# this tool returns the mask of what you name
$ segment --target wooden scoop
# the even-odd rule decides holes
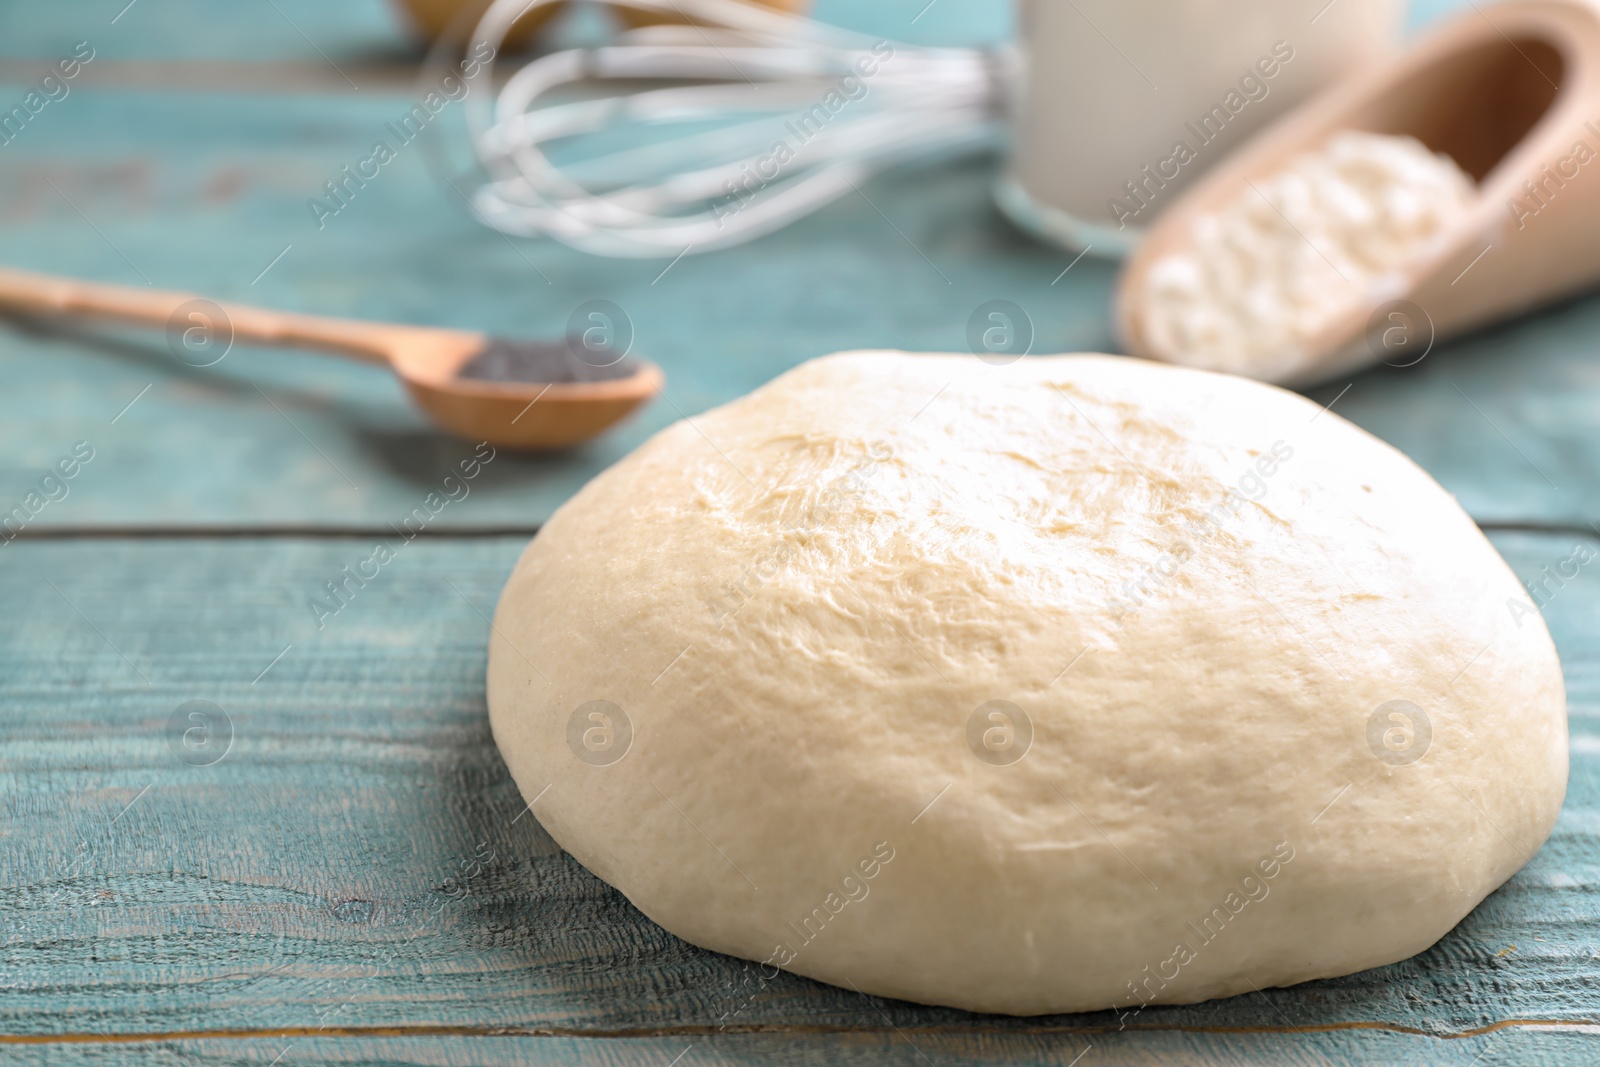
[[[1155,262],[1187,245],[1197,216],[1216,211],[1283,168],[1292,157],[1316,149],[1341,129],[1414,137],[1435,152],[1447,153],[1478,184],[1476,201],[1435,255],[1399,267],[1408,284],[1400,295],[1412,305],[1398,316],[1376,314],[1397,297],[1393,292],[1366,295],[1360,306],[1326,328],[1308,346],[1312,359],[1285,383],[1309,385],[1385,358],[1389,332],[1399,324],[1422,333],[1405,338],[1415,353],[1434,341],[1545,304],[1600,281],[1600,8],[1580,0],[1516,0],[1474,8],[1448,22],[1393,61],[1346,81],[1293,111],[1241,148],[1184,194],[1159,218],[1126,266],[1117,291],[1116,322],[1126,352],[1161,360],[1142,330],[1147,273]]]
[[[580,343],[509,341],[480,333],[303,315],[210,301],[186,294],[94,283],[0,268],[0,308],[59,316],[89,316],[166,328],[174,352],[196,367],[220,360],[234,340],[273,346],[306,347],[365,362],[386,365],[402,380],[415,401],[437,424],[459,435],[510,449],[553,449],[591,439],[626,416],[660,389],[665,379],[658,366],[601,348],[579,350]],[[506,380],[508,368],[529,368],[545,372],[541,380]],[[188,351],[215,353],[203,362],[187,360]]]

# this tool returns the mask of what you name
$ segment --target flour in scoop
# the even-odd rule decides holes
[[[1270,179],[1256,181],[1218,212],[1197,218],[1188,249],[1157,259],[1146,276],[1144,331],[1153,351],[1171,362],[1270,380],[1302,377],[1318,354],[1307,347],[1326,327],[1373,297],[1401,296],[1406,266],[1436,251],[1455,222],[1470,208],[1474,183],[1447,155],[1433,153],[1412,137],[1344,131],[1317,150],[1300,155]]]

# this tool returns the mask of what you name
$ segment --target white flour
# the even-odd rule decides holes
[[[1432,251],[1451,223],[1466,211],[1474,194],[1474,183],[1447,155],[1433,154],[1414,138],[1343,131],[1319,149],[1299,156],[1270,179],[1258,181],[1217,213],[1198,217],[1188,249],[1159,259],[1146,275],[1143,328],[1154,352],[1173,362],[1272,380],[1289,379],[1305,369],[1313,354],[1305,351],[1306,342],[1374,294],[1400,290],[1402,267]]]

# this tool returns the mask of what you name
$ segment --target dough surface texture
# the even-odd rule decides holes
[[[740,400],[664,429],[565,503],[525,550],[501,597],[491,638],[487,690],[494,737],[523,795],[553,839],[667,930],[695,944],[875,995],[1020,1015],[1190,1002],[1351,972],[1403,959],[1432,945],[1538,850],[1556,821],[1567,779],[1566,697],[1554,644],[1522,585],[1453,498],[1402,454],[1312,401],[1259,382],[1105,355],[1036,357],[997,367],[971,357],[867,352],[811,360]],[[719,1012],[736,1022],[756,991],[736,987]]]

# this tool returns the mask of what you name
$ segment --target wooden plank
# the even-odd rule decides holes
[[[406,39],[386,0],[348,0],[334,5],[312,0],[274,0],[270,3],[211,4],[203,0],[86,0],[80,3],[40,5],[11,12],[0,40],[0,56],[33,59],[68,55],[78,41],[91,41],[98,57],[119,58],[277,60],[319,57],[318,50],[337,59],[405,49]]]
[[[362,538],[241,538],[15,542],[0,550],[0,590],[10,610],[0,625],[0,886],[0,1034],[43,1036],[305,1031],[399,1027],[529,1028],[586,1034],[715,1034],[720,1026],[777,1031],[867,1030],[889,1044],[895,1032],[985,1035],[1092,1034],[1118,1027],[1110,1013],[1020,1021],[874,999],[788,975],[760,984],[738,961],[694,948],[664,933],[558,849],[524,808],[493,747],[482,702],[486,615],[523,542],[519,537],[416,540],[319,632],[306,602],[323,580],[371,550]],[[1144,1030],[1214,1028],[1270,1031],[1377,1023],[1437,1035],[1462,1034],[1514,1018],[1586,1023],[1600,1018],[1593,978],[1600,856],[1600,583],[1586,570],[1552,597],[1546,612],[1565,660],[1572,705],[1573,775],[1565,812],[1552,840],[1532,863],[1429,952],[1385,969],[1192,1007],[1149,1009],[1130,1024]],[[193,699],[215,702],[231,722],[231,748],[213,765],[185,755],[173,713]],[[1495,539],[1521,575],[1570,555],[1572,538],[1511,532]]]
[[[1380,1063],[1390,1067],[1429,1067],[1442,1063],[1544,1066],[1590,1062],[1595,1038],[1591,1029],[1512,1028],[1470,1038],[1446,1040],[1418,1035],[1363,1030],[1305,1033],[966,1033],[878,1030],[859,1033],[701,1034],[638,1037],[462,1035],[444,1036],[379,1036],[274,1035],[236,1039],[194,1038],[127,1043],[21,1045],[5,1048],[7,1061],[23,1067],[64,1063],[120,1064],[137,1055],[140,1063],[163,1067],[217,1067],[236,1064],[305,1063],[366,1067],[413,1064],[423,1067],[569,1067],[758,1065],[808,1067],[813,1065],[937,1067],[1125,1067],[1167,1064],[1189,1067],[1239,1067],[1244,1064],[1314,1067]]]
[[[409,55],[412,46],[391,4],[380,0],[350,0],[333,6],[312,0],[275,0],[273,5],[248,3],[216,5],[199,0],[163,0],[161,4],[123,0],[95,0],[74,5],[35,5],[24,17],[12,16],[0,41],[0,58],[52,58],[70,51],[75,42],[89,38],[104,55],[122,60],[196,61],[231,60],[240,62],[320,60],[357,63],[377,57]],[[935,44],[966,44],[1009,39],[1014,29],[1010,6],[982,0],[874,0],[815,0],[811,11],[818,20],[896,39]],[[1406,21],[1412,30],[1465,5],[1467,0],[1411,0]]]
[[[0,37],[0,58],[51,59],[70,52],[76,41],[91,40],[99,55],[118,60],[201,61],[315,61],[344,68],[376,59],[414,58],[417,49],[394,0],[344,0],[336,5],[309,0],[216,4],[200,0],[91,0],[69,5],[37,5],[11,14]],[[986,0],[942,0],[930,6],[926,0],[815,0],[811,8],[816,18],[863,32],[919,43],[960,44],[1005,40],[1013,33],[1011,6]]]

